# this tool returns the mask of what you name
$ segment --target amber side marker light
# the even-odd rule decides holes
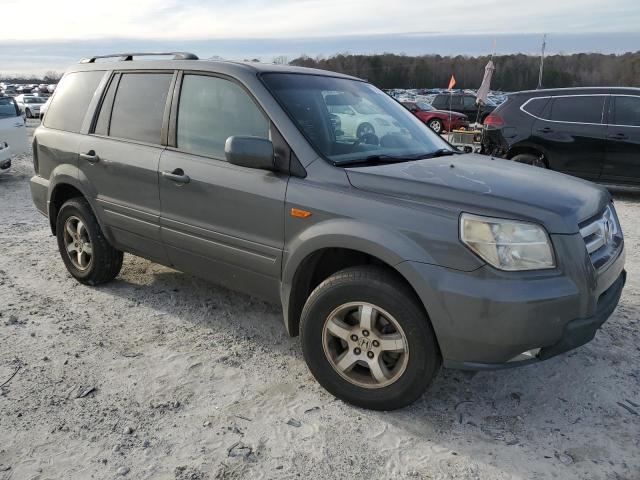
[[[301,218],[307,218],[312,215],[312,212],[295,208],[291,208],[291,216]]]

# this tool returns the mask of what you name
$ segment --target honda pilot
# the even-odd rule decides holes
[[[113,280],[120,272],[124,251],[282,305],[284,325],[290,336],[300,336],[303,354],[313,376],[332,394],[359,407],[388,410],[408,405],[422,394],[442,366],[472,370],[502,368],[539,362],[588,342],[617,306],[625,281],[623,236],[611,197],[605,189],[585,181],[511,161],[457,152],[400,104],[366,81],[337,73],[286,66],[198,60],[193,54],[179,53],[166,60],[123,54],[104,60],[95,56],[69,68],[60,83],[33,143],[34,173],[30,188],[37,209],[47,217],[66,268],[79,282],[93,286]],[[332,118],[334,106],[373,110],[397,127],[350,136]]]

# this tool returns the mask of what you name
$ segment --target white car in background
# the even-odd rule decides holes
[[[26,127],[19,108],[13,97],[0,96],[0,142],[6,142],[11,149],[11,154],[15,154],[26,153],[29,148]]]
[[[341,132],[344,137],[364,140],[366,136],[376,136],[378,140],[387,135],[408,134],[398,123],[394,118],[379,111],[374,105],[359,98],[350,99],[343,94],[336,94],[328,93],[324,98],[334,128],[336,133]]]
[[[40,110],[41,106],[45,104],[47,100],[47,97],[36,96],[36,95],[23,94],[21,95],[17,95],[15,99],[22,114],[23,114],[28,118],[40,118]]]
[[[39,116],[40,121],[42,121],[47,110],[50,104],[52,96],[49,96],[44,104],[40,107],[40,111]]]
[[[5,172],[10,168],[11,164],[11,150],[8,144],[4,141],[0,141],[0,175]]]

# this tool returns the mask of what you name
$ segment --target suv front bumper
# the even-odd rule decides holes
[[[437,337],[445,367],[473,370],[499,369],[523,365],[544,360],[582,345],[593,339],[597,330],[613,312],[618,303],[626,278],[624,244],[610,264],[598,271],[594,269],[584,247],[584,242],[579,235],[563,235],[554,239],[559,258],[566,260],[554,270],[531,272],[500,272],[486,265],[473,272],[464,272],[416,262],[403,262],[396,267],[413,285],[425,306]]]

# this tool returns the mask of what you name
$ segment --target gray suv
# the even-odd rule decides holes
[[[372,409],[396,409],[417,400],[442,366],[466,369],[492,369],[538,362],[588,342],[617,306],[625,281],[623,236],[609,192],[589,182],[518,163],[470,154],[460,154],[398,103],[366,81],[330,72],[283,66],[197,60],[194,55],[178,53],[171,59],[144,60],[125,53],[116,61],[85,60],[67,70],[34,137],[35,176],[30,180],[34,204],[48,219],[67,270],[82,283],[95,286],[119,275],[125,251],[282,305],[285,328],[291,336],[300,335],[304,357],[313,375],[330,393],[353,404]],[[365,129],[346,123],[367,122]],[[348,116],[349,109],[368,114]]]

